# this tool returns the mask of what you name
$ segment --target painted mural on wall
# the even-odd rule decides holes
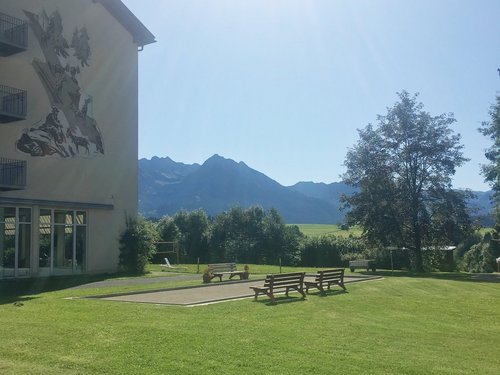
[[[44,60],[35,58],[32,64],[46,91],[51,104],[47,115],[29,128],[24,130],[16,144],[17,149],[33,156],[44,156],[55,155],[63,158],[81,156],[95,156],[104,154],[104,147],[101,133],[96,122],[91,116],[93,100],[80,86],[78,79],[81,73],[89,64],[91,53],[88,34],[85,27],[74,29],[70,41],[65,37],[62,18],[57,10],[49,15],[45,11],[40,15],[25,11],[31,28],[43,52]]]

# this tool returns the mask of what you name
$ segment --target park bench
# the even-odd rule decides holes
[[[267,275],[263,286],[255,286],[250,288],[254,290],[255,294],[255,299],[256,301],[259,294],[266,294],[270,298],[272,303],[275,303],[274,292],[278,290],[284,290],[287,297],[290,289],[293,289],[297,291],[302,295],[303,299],[306,297],[304,292],[303,287],[305,272],[297,272],[295,273],[275,274],[271,275]]]
[[[354,261],[349,261],[349,267],[352,273],[357,268],[359,268],[366,269],[367,273],[371,268],[374,273],[376,270],[375,261],[371,260],[352,260]]]
[[[329,291],[332,284],[340,286],[345,292],[346,289],[344,283],[344,269],[332,269],[328,270],[318,271],[315,277],[314,281],[304,281],[307,294],[310,288],[318,288],[323,295],[325,292],[325,285]]]
[[[222,277],[225,275],[229,275],[229,279],[231,279],[235,276],[239,276],[241,280],[245,273],[245,271],[238,271],[235,263],[220,263],[216,264],[208,264],[209,272],[211,275],[210,280],[216,277],[220,277],[219,278],[222,283]]]

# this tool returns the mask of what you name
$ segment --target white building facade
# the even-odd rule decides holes
[[[144,45],[154,42],[154,37],[120,0],[16,0],[0,2],[0,279],[86,273],[114,272],[118,269],[119,237],[125,226],[125,218],[137,216],[138,129],[138,52]]]

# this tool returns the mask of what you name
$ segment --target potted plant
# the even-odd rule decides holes
[[[244,272],[241,277],[241,279],[243,279],[247,280],[249,277],[249,267],[250,266],[246,265],[244,267]]]
[[[202,276],[203,280],[203,283],[210,283],[212,278],[213,278],[213,274],[211,270],[207,267],[204,271]]]

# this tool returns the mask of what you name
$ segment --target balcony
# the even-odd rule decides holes
[[[26,161],[16,160],[4,158],[0,158],[0,191],[18,190],[22,190],[26,188],[26,183],[27,165]]]
[[[27,109],[27,92],[23,90],[18,89],[2,85],[0,85],[0,123],[5,123],[22,120],[26,119]]]
[[[28,48],[28,26],[27,22],[5,14],[0,13],[0,56],[7,56],[24,51]]]

